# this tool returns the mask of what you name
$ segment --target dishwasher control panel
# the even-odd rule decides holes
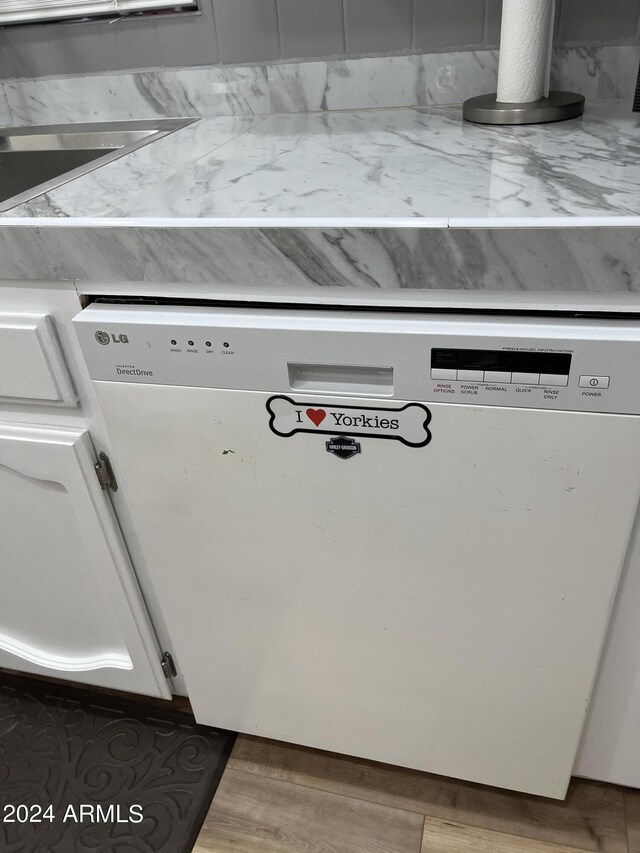
[[[554,387],[566,387],[569,383],[570,370],[572,357],[570,353],[541,352],[477,349],[452,349],[432,348],[431,353],[431,379],[450,380],[488,384],[516,384],[539,385]]]
[[[312,309],[117,305],[95,303],[84,310],[73,321],[93,380],[291,393],[300,396],[340,395],[434,402],[600,412],[640,414],[640,319],[606,319],[465,315]]]

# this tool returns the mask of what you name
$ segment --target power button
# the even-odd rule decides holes
[[[579,387],[586,388],[608,388],[610,383],[610,376],[603,376],[583,375],[579,377]]]

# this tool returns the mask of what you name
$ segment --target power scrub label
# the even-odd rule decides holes
[[[429,409],[422,404],[410,403],[400,408],[365,407],[322,404],[321,401],[307,402],[297,402],[281,394],[270,398],[265,405],[270,416],[269,427],[279,437],[288,438],[298,433],[317,433],[334,436],[338,435],[355,436],[396,440],[410,447],[424,447],[432,439],[428,426],[432,416]]]

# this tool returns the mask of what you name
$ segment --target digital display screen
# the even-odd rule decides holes
[[[431,350],[431,369],[498,371],[520,373],[569,375],[572,357],[570,353],[555,353],[521,352],[466,349],[450,349],[439,348]]]

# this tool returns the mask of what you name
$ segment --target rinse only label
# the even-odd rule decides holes
[[[300,432],[317,433],[334,436],[341,435],[397,440],[408,446],[418,448],[427,445],[431,439],[431,431],[427,428],[432,416],[430,410],[422,404],[410,403],[400,408],[392,408],[323,404],[319,401],[301,402],[282,395],[275,395],[267,401],[266,408],[270,416],[269,427],[279,437],[288,438]]]

